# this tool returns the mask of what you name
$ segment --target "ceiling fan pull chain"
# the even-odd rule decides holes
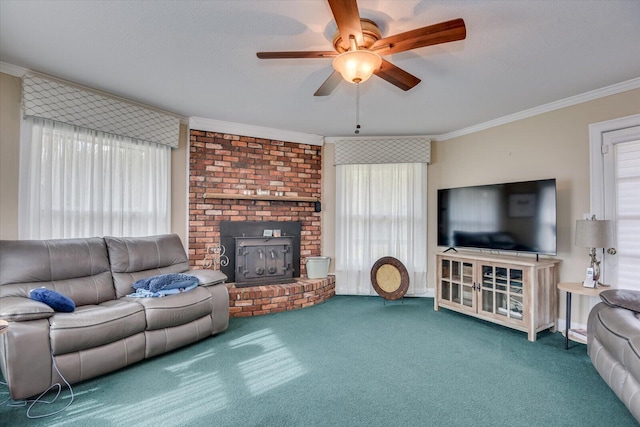
[[[359,97],[360,99],[359,92],[359,83],[355,83],[356,87],[356,127],[355,134],[359,134],[360,125],[359,122]]]

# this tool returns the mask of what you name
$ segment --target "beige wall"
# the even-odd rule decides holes
[[[435,254],[443,249],[436,246],[437,226],[437,189],[469,185],[548,178],[557,178],[557,236],[558,252],[556,258],[560,260],[560,281],[582,281],[588,262],[588,250],[573,245],[575,221],[590,211],[589,124],[640,113],[640,89],[626,92],[554,111],[453,139],[432,144],[432,163],[428,168],[428,257],[429,287],[435,287]],[[593,302],[586,298],[576,298],[572,318],[576,323],[586,324],[588,312]],[[560,296],[559,317],[564,320],[565,296],[563,292]]]
[[[322,232],[321,255],[331,257],[331,261],[329,269],[330,272],[335,272],[335,210],[336,200],[335,161],[335,144],[324,144],[322,148],[322,211]]]
[[[177,149],[172,150],[171,163],[171,232],[179,235],[186,249],[188,245],[188,173],[189,156],[188,129],[186,124],[180,124],[179,145]]]
[[[18,194],[19,150],[20,118],[21,79],[7,74],[0,73],[0,239],[18,239]]]
[[[443,250],[436,245],[437,189],[480,184],[548,178],[557,178],[558,255],[554,258],[561,260],[560,271],[560,281],[581,281],[588,262],[588,250],[573,246],[575,221],[590,210],[589,157],[589,124],[640,113],[640,89],[626,92],[554,111],[453,139],[432,143],[432,163],[428,168],[428,285],[432,290],[435,286],[435,254]],[[335,203],[323,205],[323,254],[335,254],[335,236],[326,234],[335,232]],[[326,144],[323,159],[325,163],[323,179],[335,189],[335,173],[332,144]],[[573,321],[585,325],[591,302],[587,299],[575,298],[580,301],[574,304]],[[560,295],[559,318],[564,319],[564,295]],[[331,193],[323,191],[326,198]]]
[[[18,239],[18,176],[19,154],[20,120],[21,78],[0,73],[0,239]],[[171,211],[171,232],[178,234],[186,246],[188,230],[187,226],[188,164],[188,156],[187,125],[180,125],[179,145],[177,149],[172,150],[171,166],[172,174],[171,197],[172,202]]]

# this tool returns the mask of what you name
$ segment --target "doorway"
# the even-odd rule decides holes
[[[616,235],[616,254],[602,253],[603,262],[602,281],[616,288],[640,290],[640,283],[637,279],[640,275],[640,114],[623,118],[590,125],[591,187],[591,210],[598,219],[614,220]]]

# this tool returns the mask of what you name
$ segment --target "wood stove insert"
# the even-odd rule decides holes
[[[251,286],[263,284],[293,283],[293,237],[288,235],[283,237],[235,237],[235,264],[236,268],[235,275],[235,287]]]
[[[229,257],[229,261],[227,265],[222,265],[221,270],[228,278],[228,283],[239,282],[244,283],[248,282],[237,275],[238,269],[236,261],[238,250],[236,246],[238,238],[242,237],[253,239],[257,242],[270,240],[277,243],[278,239],[286,238],[291,239],[291,250],[292,278],[296,278],[300,277],[300,254],[301,222],[297,221],[220,221],[220,237],[221,245],[225,247]],[[266,230],[281,230],[281,237],[264,236]],[[269,280],[270,284],[276,284],[278,276],[273,276],[273,282]],[[251,283],[257,285],[261,285],[265,283],[256,281]],[[264,251],[263,255],[271,255]],[[250,285],[239,285],[245,287]],[[289,278],[282,278],[286,280]]]

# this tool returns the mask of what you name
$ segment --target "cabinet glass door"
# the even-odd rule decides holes
[[[496,295],[495,290],[496,290],[495,267],[483,265],[481,268],[481,301],[480,310],[489,313],[495,313],[496,309]]]
[[[470,263],[466,263],[462,262],[461,265],[462,281],[461,279],[462,293],[462,305],[469,307],[474,307],[474,290],[475,288],[473,280],[473,265]]]
[[[480,311],[489,314],[499,317],[521,321],[523,317],[523,271],[520,269],[513,269],[506,267],[487,265],[481,265],[482,276],[481,281],[481,303],[479,307]]]
[[[447,301],[451,301],[451,261],[447,260],[441,260],[441,293],[440,298]]]
[[[440,272],[441,280],[440,286],[441,290],[440,298],[445,301],[471,308],[475,306],[473,267],[472,263],[453,260],[443,259],[440,266],[441,270]]]
[[[518,269],[509,269],[509,302],[508,306],[509,310],[509,317],[522,320],[523,316],[523,271]]]

